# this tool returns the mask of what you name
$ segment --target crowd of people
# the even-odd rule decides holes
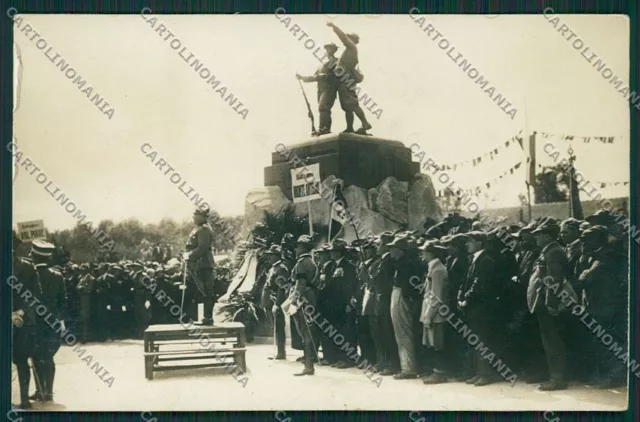
[[[614,216],[602,209],[585,220],[540,218],[525,225],[498,226],[450,214],[441,223],[427,226],[425,231],[387,232],[347,244],[342,238],[317,247],[311,237],[286,235],[280,244],[271,245],[266,252],[268,264],[262,295],[262,307],[273,312],[277,353],[272,359],[286,359],[285,313],[291,315],[304,347],[304,369],[296,375],[313,375],[322,349],[320,363],[338,368],[355,367],[361,359],[374,364],[377,374],[401,380],[423,377],[426,385],[458,380],[478,387],[505,380],[505,364],[513,374],[508,379],[539,384],[539,389],[546,391],[565,389],[570,381],[585,382],[601,388],[626,384],[626,365],[592,331],[594,326],[607,333],[626,350],[628,299],[628,247],[626,237]],[[465,324],[464,331],[452,323],[458,319]],[[470,331],[482,346],[472,343]],[[595,321],[595,325],[582,317],[587,314]],[[357,344],[357,355],[349,354]],[[311,316],[305,309],[314,309]]]
[[[366,360],[380,376],[391,376],[399,380],[423,377],[426,385],[460,380],[479,387],[510,378],[537,384],[542,391],[565,389],[570,381],[587,382],[603,389],[626,384],[626,366],[601,339],[604,332],[626,351],[628,308],[628,242],[623,229],[612,213],[602,210],[584,220],[539,218],[526,225],[497,225],[450,214],[441,222],[427,221],[424,230],[388,232],[347,243],[341,237],[318,246],[313,237],[285,234],[280,243],[269,245],[262,258],[255,287],[265,314],[273,316],[276,361],[286,359],[285,315],[292,316],[291,347],[304,350],[304,369],[295,375],[314,375],[316,362],[346,369]],[[192,320],[197,320],[197,305],[205,300],[204,324],[212,325],[212,304],[227,289],[230,269],[217,267],[214,277],[211,234],[204,220],[207,210],[194,212],[196,227],[190,236],[185,257],[187,272],[201,275],[206,290],[185,288],[185,267],[177,258],[164,263],[149,261],[125,261],[51,265],[55,246],[44,241],[33,241],[28,259],[14,255],[21,242],[14,232],[13,323],[13,357],[18,373],[22,408],[30,408],[30,400],[52,400],[55,365],[53,358],[62,343],[57,327],[76,336],[79,342],[142,337],[148,325],[177,323],[166,304],[168,299],[150,293],[149,283],[159,288],[177,305],[185,293],[184,312]],[[29,397],[30,357],[38,380],[37,392]],[[46,317],[36,312],[38,303],[45,306]],[[319,318],[331,328],[320,330]],[[587,314],[592,318],[588,325],[581,316]],[[505,365],[513,375],[505,378]],[[601,335],[593,333],[594,322]],[[309,315],[308,304],[317,314]],[[471,332],[478,341],[471,343]],[[455,319],[465,325],[459,329]],[[338,343],[336,333],[345,341]]]

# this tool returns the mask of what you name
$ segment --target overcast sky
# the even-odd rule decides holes
[[[139,149],[147,142],[221,215],[242,215],[247,191],[263,185],[263,171],[278,143],[289,144],[308,140],[309,121],[295,73],[312,74],[319,62],[274,15],[186,16],[158,16],[157,28],[161,22],[195,55],[248,110],[246,120],[221,99],[141,16],[24,15],[24,21],[30,24],[115,110],[111,119],[102,114],[24,33],[15,32],[23,65],[20,105],[14,122],[18,145],[91,220],[135,218],[155,223],[164,217],[189,218],[194,205]],[[362,87],[383,110],[379,120],[367,111],[375,136],[417,144],[442,164],[470,160],[502,144],[521,129],[580,136],[622,136],[613,144],[576,144],[577,165],[591,181],[629,181],[629,108],[622,95],[541,16],[430,16],[426,17],[518,111],[513,121],[408,16],[292,16],[292,20],[319,44],[340,41],[326,25],[329,18],[346,31],[360,34],[359,56],[365,78]],[[629,79],[629,25],[626,16],[560,16],[626,84]],[[43,218],[48,229],[71,228],[76,222],[31,175],[20,169],[14,187],[14,222]],[[522,151],[513,148],[469,173],[451,174],[461,187],[472,187],[494,178],[525,158]],[[524,164],[518,173],[502,182],[492,193],[493,206],[516,205],[524,186]],[[334,111],[334,132],[344,129],[344,116],[337,102]],[[602,191],[609,196],[629,195],[627,186]],[[305,87],[317,116],[314,84]],[[560,140],[558,148],[567,149]]]

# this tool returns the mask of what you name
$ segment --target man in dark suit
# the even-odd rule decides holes
[[[447,270],[449,280],[447,297],[449,298],[447,305],[452,310],[457,309],[457,296],[458,292],[465,283],[469,266],[469,261],[466,246],[467,237],[461,234],[457,234],[452,236],[443,238],[442,242],[446,247],[449,255],[446,260],[445,266]],[[457,373],[454,373],[455,378],[460,378],[464,380],[471,378],[471,363],[469,353],[469,349],[463,338],[448,323],[445,335],[445,340],[449,350],[450,368]]]
[[[58,331],[61,326],[64,330],[64,315],[66,311],[67,299],[65,285],[62,274],[50,267],[50,258],[55,249],[54,245],[43,241],[33,241],[31,255],[42,286],[42,304],[46,307],[48,316],[38,321],[38,333],[34,355],[35,370],[40,381],[40,384],[31,399],[45,401],[53,401],[53,386],[56,367],[53,359],[60,347],[62,338]]]
[[[542,341],[546,356],[549,369],[550,381],[541,384],[538,388],[543,391],[563,390],[567,388],[567,363],[565,340],[562,336],[564,324],[562,312],[565,302],[560,300],[560,291],[566,290],[575,304],[578,299],[568,279],[571,272],[566,254],[556,240],[560,230],[559,226],[553,218],[541,222],[532,233],[536,238],[537,244],[541,251],[530,279],[527,294],[528,307],[531,313],[535,314],[538,321]]]
[[[357,316],[356,301],[358,282],[356,268],[345,256],[347,245],[343,239],[335,239],[332,244],[330,250],[331,259],[336,263],[331,277],[331,281],[335,294],[333,297],[334,304],[333,309],[334,317],[338,330],[345,338],[345,343],[355,346],[357,345],[356,316]],[[355,362],[348,357],[343,351],[339,351],[337,356],[340,363],[335,366],[338,368],[347,368],[355,366]]]
[[[314,256],[314,260],[319,269],[318,288],[318,312],[325,317],[329,321],[334,299],[332,295],[333,291],[332,287],[333,285],[331,277],[335,268],[335,262],[331,260],[329,252],[331,245],[326,242],[316,250]],[[334,343],[327,333],[321,332],[321,337],[320,341],[323,353],[323,358],[320,362],[324,365],[337,365],[338,361],[338,352]]]
[[[270,267],[267,273],[265,287],[269,293],[270,300],[272,305],[270,309],[265,309],[272,312],[274,324],[274,337],[276,344],[276,355],[268,358],[272,360],[286,360],[286,345],[285,316],[281,308],[282,303],[286,300],[286,289],[290,283],[290,276],[288,268],[282,261],[282,251],[280,245],[272,244],[266,254]]]
[[[479,231],[473,231],[467,234],[467,250],[472,259],[465,282],[458,294],[458,305],[464,312],[467,325],[483,344],[488,346],[490,350],[494,347],[494,326],[497,304],[497,296],[494,285],[496,276],[494,261],[484,249],[487,239],[486,233]],[[496,374],[487,360],[482,356],[481,352],[475,351],[473,355],[474,363],[474,376],[467,380],[466,383],[481,386],[487,385],[496,381]]]
[[[372,293],[375,297],[373,304],[373,313],[370,318],[371,331],[377,355],[376,362],[376,369],[384,376],[391,376],[397,374],[400,369],[400,364],[397,345],[390,311],[395,267],[388,246],[394,240],[393,232],[385,232],[380,235],[376,258],[372,262],[370,268]]]

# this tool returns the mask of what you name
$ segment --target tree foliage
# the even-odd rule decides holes
[[[569,176],[560,165],[556,165],[556,166],[544,167],[542,173],[536,175],[536,178],[533,184],[535,203],[538,204],[542,203],[565,202],[568,200],[569,188]]]
[[[112,260],[128,259],[132,260],[145,258],[142,253],[143,249],[159,243],[169,245],[174,256],[182,253],[189,235],[195,225],[190,221],[177,222],[171,219],[164,219],[156,224],[145,224],[134,218],[115,223],[111,220],[102,220],[97,227],[109,237],[115,243],[111,255]],[[105,251],[98,238],[90,230],[87,226],[78,224],[72,229],[60,230],[50,233],[48,240],[53,242],[59,248],[63,249],[69,253],[72,261],[77,262],[88,262],[105,259]],[[235,247],[244,217],[222,217],[213,221],[211,225],[214,233],[214,246],[217,253],[231,250]]]

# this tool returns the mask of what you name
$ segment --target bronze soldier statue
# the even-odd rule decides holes
[[[335,54],[339,47],[333,43],[324,45],[327,60],[317,69],[313,76],[302,76],[296,73],[296,77],[306,83],[317,82],[317,95],[319,110],[319,129],[315,136],[331,133],[331,109],[335,102],[337,94],[337,79],[332,70],[336,65],[338,60]]]
[[[202,207],[195,210],[193,216],[193,220],[197,227],[193,229],[189,236],[186,246],[185,258],[188,279],[194,284],[201,296],[204,306],[204,313],[201,325],[213,325],[214,291],[214,269],[213,246],[213,232],[208,223],[208,219],[210,212],[209,207]]]
[[[332,22],[328,22],[327,26],[331,27],[344,45],[345,49],[338,61],[337,66],[334,66],[333,71],[338,80],[338,93],[341,106],[345,113],[347,127],[343,133],[350,133],[354,132],[353,126],[354,120],[354,114],[361,120],[362,127],[355,132],[362,134],[367,134],[367,130],[371,129],[371,125],[367,120],[364,112],[360,106],[358,96],[355,90],[356,86],[362,79],[362,75],[357,68],[358,62],[358,53],[357,46],[360,37],[356,34],[346,34]]]

